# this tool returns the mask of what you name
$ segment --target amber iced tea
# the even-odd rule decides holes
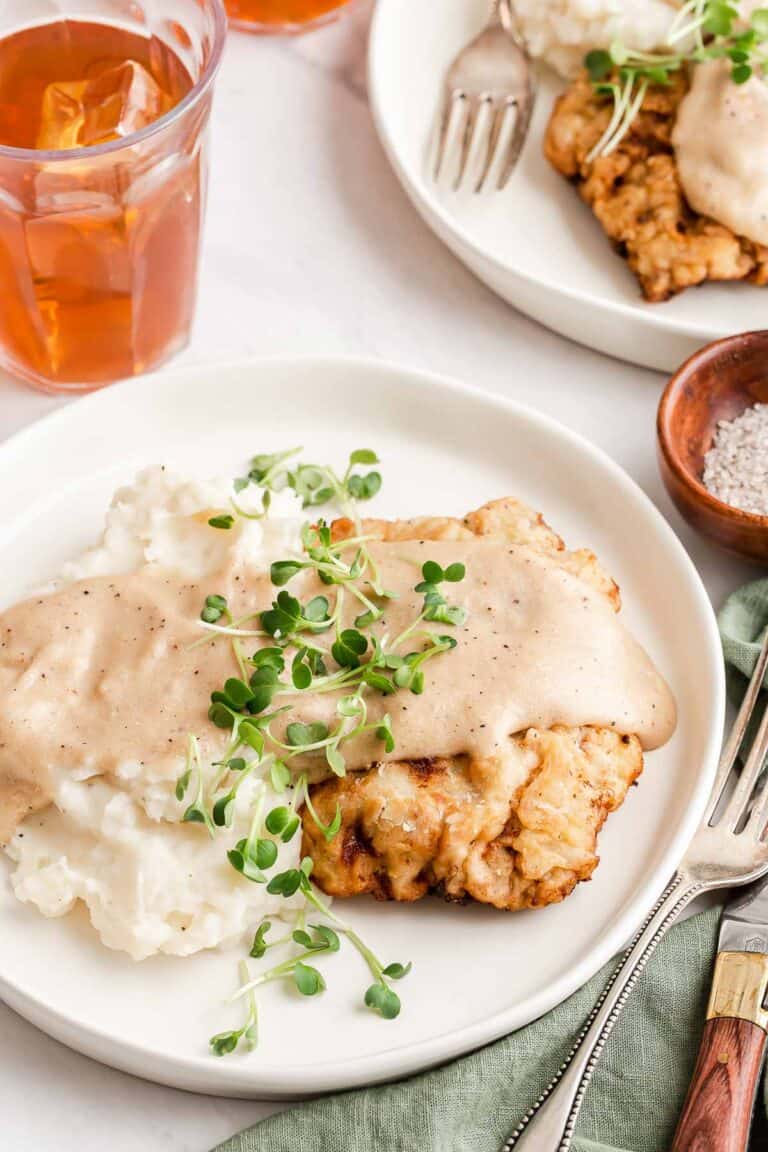
[[[298,30],[327,18],[347,4],[350,0],[225,0],[225,6],[230,17],[236,25],[246,28],[251,27],[263,31]]]
[[[206,58],[205,43],[195,53],[193,40],[181,24],[164,23],[176,41],[105,24],[66,20],[20,30],[0,40],[0,355],[6,367],[33,382],[55,390],[87,388],[150,369],[185,344],[193,312],[204,193],[204,134],[211,95],[184,103]],[[200,14],[205,5],[189,0]]]

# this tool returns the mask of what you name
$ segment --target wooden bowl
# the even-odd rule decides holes
[[[668,492],[681,513],[692,526],[730,552],[757,561],[768,562],[768,517],[744,512],[720,501],[705,488],[702,481],[705,454],[712,445],[718,421],[732,419],[757,402],[768,403],[768,331],[756,331],[729,337],[706,346],[688,359],[668,383],[658,409],[657,436],[660,471]]]

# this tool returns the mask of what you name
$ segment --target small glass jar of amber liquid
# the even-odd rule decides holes
[[[214,81],[226,32],[226,17],[220,0],[145,0],[117,4],[111,0],[5,0],[0,6],[0,367],[50,392],[80,392],[153,369],[186,345],[193,316],[207,172],[207,128]]]
[[[231,24],[246,31],[270,34],[302,32],[334,19],[352,0],[224,0]]]

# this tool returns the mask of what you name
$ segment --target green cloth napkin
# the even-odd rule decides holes
[[[749,678],[754,670],[768,624],[768,579],[762,579],[744,586],[731,595],[724,604],[718,619],[726,662],[727,686],[729,698],[735,705],[740,702]],[[757,716],[753,721],[752,730],[747,733],[747,741],[753,735],[754,727],[759,721]]]
[[[271,1117],[220,1146],[219,1152],[496,1152],[564,1060],[612,970],[612,963],[563,1004],[527,1027],[462,1059],[399,1083],[316,1099]],[[719,915],[713,908],[674,927],[663,940],[628,1003],[596,1069],[583,1106],[573,1146],[575,1152],[662,1152],[669,1147],[694,1065],[708,997]],[[768,579],[745,587],[729,598],[719,618],[726,660],[736,671],[730,689],[738,695],[755,664],[761,635],[768,622]],[[753,1147],[766,1147],[762,1116],[753,1134]],[[396,1030],[397,1022],[380,1025]]]

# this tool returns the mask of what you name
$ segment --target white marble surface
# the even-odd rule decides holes
[[[721,555],[686,529],[663,492],[655,463],[654,419],[662,378],[610,360],[554,336],[503,305],[440,246],[406,202],[375,137],[365,99],[365,50],[370,0],[338,24],[292,43],[231,35],[219,83],[214,129],[213,168],[198,321],[185,362],[216,362],[249,354],[346,353],[365,354],[444,372],[532,404],[599,443],[633,475],[672,522],[699,567],[715,604],[733,587],[757,572]],[[272,1110],[270,1105],[199,1097],[143,1083],[67,1051],[0,1005],[0,1108],[3,1148],[15,1152],[201,1152]],[[0,439],[50,410],[56,402],[0,378]]]

